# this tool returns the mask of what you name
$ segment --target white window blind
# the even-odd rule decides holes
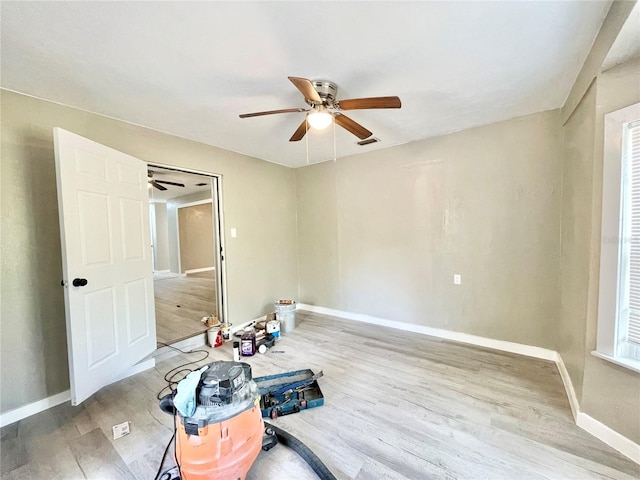
[[[619,340],[623,343],[629,343],[640,346],[640,121],[635,121],[626,125],[624,139],[625,144],[623,149],[624,153],[623,188],[622,243],[620,269],[622,291],[620,300],[619,319]]]

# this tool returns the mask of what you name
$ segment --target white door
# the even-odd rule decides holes
[[[63,267],[68,350],[72,404],[77,405],[103,387],[124,376],[133,365],[155,350],[156,340],[147,178],[147,164],[142,161],[59,128],[54,128],[54,138]]]

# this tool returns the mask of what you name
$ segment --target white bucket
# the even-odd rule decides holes
[[[296,303],[292,301],[292,304],[281,304],[278,302],[274,302],[274,309],[276,314],[276,318],[280,323],[281,331],[285,333],[293,330],[296,326],[295,313],[296,307]]]
[[[218,340],[218,335],[222,334],[221,333],[219,327],[212,327],[207,330],[207,342],[210,347],[217,347],[221,345],[222,343],[222,336]]]

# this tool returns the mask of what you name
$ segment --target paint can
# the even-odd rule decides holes
[[[207,342],[210,347],[220,347],[223,343],[222,334],[220,328],[214,327],[207,330]]]
[[[229,341],[231,338],[231,328],[232,324],[230,323],[223,323],[221,327],[221,332],[223,341]]]
[[[281,300],[274,303],[274,307],[276,314],[276,318],[280,323],[280,330],[284,333],[291,331],[296,327],[296,317],[295,319],[296,302],[291,300]]]

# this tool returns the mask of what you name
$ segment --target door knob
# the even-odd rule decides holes
[[[72,285],[75,287],[82,287],[87,285],[88,283],[89,282],[85,279],[83,278],[75,278],[74,280],[73,278]]]

